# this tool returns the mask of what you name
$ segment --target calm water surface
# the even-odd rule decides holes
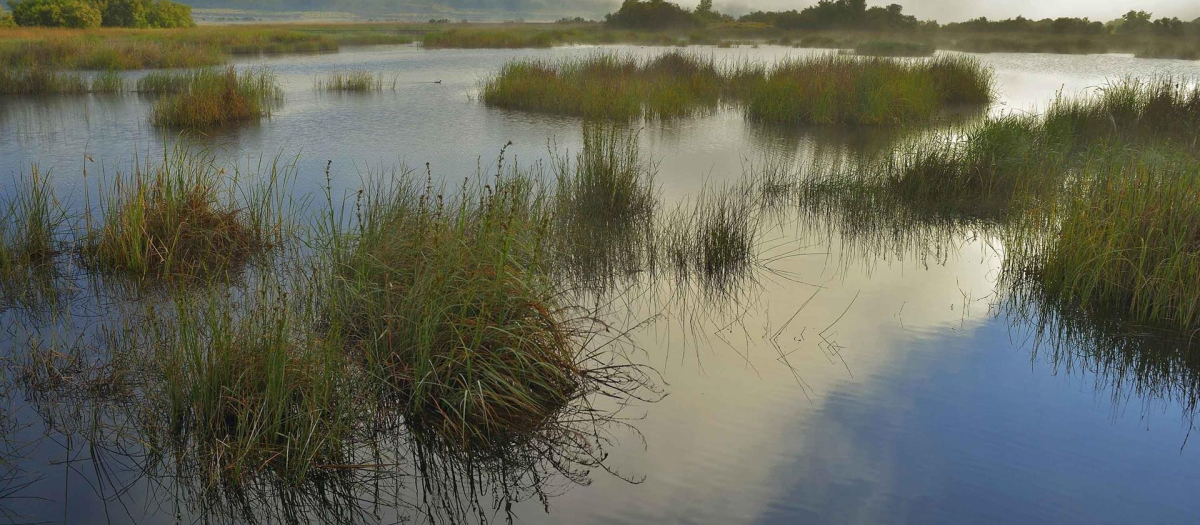
[[[605,466],[578,480],[550,479],[547,499],[519,498],[511,509],[518,521],[528,523],[1165,523],[1195,523],[1200,517],[1200,450],[1189,442],[1192,409],[1171,389],[1088,361],[1056,359],[1026,317],[1005,312],[996,283],[1004,246],[988,232],[966,229],[904,243],[854,242],[819,224],[784,217],[764,229],[764,254],[777,255],[740,291],[736,303],[632,304],[635,319],[665,311],[665,316],[634,333],[641,361],[660,371],[664,400],[624,408],[629,427],[615,427]],[[598,48],[430,51],[405,46],[354,49],[337,54],[245,60],[238,65],[267,64],[277,71],[286,90],[286,104],[271,120],[198,139],[226,163],[256,164],[260,156],[298,158],[298,194],[312,194],[324,184],[326,161],[331,161],[337,188],[356,188],[361,175],[383,165],[430,166],[435,177],[454,182],[494,162],[502,147],[521,164],[540,162],[553,150],[575,150],[582,144],[579,120],[488,109],[473,99],[479,81],[511,57],[585,55]],[[1,502],[12,521],[151,523],[244,520],[245,516],[214,514],[179,494],[182,484],[142,478],[125,455],[61,430],[41,439],[48,411],[19,392],[8,392],[6,415],[29,446],[22,464],[33,483]],[[11,191],[11,178],[33,163],[52,171],[58,194],[77,206],[84,190],[81,169],[103,176],[127,168],[133,157],[153,158],[181,137],[148,126],[150,100],[130,95],[0,100],[0,191]],[[851,133],[825,129],[765,130],[747,124],[734,112],[647,126],[640,131],[641,146],[659,162],[658,181],[667,207],[695,196],[703,187],[741,178],[744,165],[766,155],[785,155],[801,161],[878,150],[906,132]],[[1082,92],[1123,76],[1200,75],[1200,63],[1126,57],[993,54],[979,56],[996,73],[1001,97],[990,112],[1039,111],[1056,95]],[[424,511],[420,483],[402,481],[388,498],[365,488],[357,496],[361,513],[336,513],[322,520],[441,522]],[[321,94],[311,89],[314,76],[343,67],[398,73],[397,91],[364,95]],[[750,57],[772,60],[812,51],[765,47],[704,50],[721,58]],[[488,494],[483,518],[505,520]],[[1175,371],[1176,388],[1198,381],[1189,371]],[[1085,357],[1093,352],[1085,343],[1064,351]],[[656,52],[650,48],[617,48],[633,53]]]

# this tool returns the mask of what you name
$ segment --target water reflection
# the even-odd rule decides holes
[[[1177,406],[1187,428],[1193,428],[1200,395],[1200,358],[1193,335],[1133,324],[1120,318],[1100,317],[1050,299],[1033,284],[1019,284],[997,305],[997,309],[1012,325],[1015,338],[1029,341],[1033,359],[1047,361],[1055,374],[1092,379],[1097,394],[1109,396],[1114,416],[1119,415],[1130,402],[1140,403],[1142,413]]]
[[[986,116],[988,108],[984,106],[972,105],[951,108],[932,121],[901,126],[786,126],[750,121],[744,124],[742,142],[755,145],[758,154],[765,156],[778,155],[792,160],[823,161],[875,156],[889,152],[897,143],[936,131],[947,132],[964,128],[979,121]]]
[[[181,433],[156,385],[147,382],[150,364],[120,350],[136,324],[116,321],[93,327],[89,336],[73,335],[69,328],[38,328],[15,338],[5,371],[4,394],[11,404],[0,419],[4,459],[0,495],[10,518],[45,519],[58,515],[69,522],[104,507],[106,520],[117,523],[169,522],[179,518],[218,523],[357,523],[384,520],[452,523],[514,520],[514,505],[533,499],[549,513],[552,499],[577,486],[587,485],[598,474],[638,484],[642,475],[622,473],[607,463],[611,450],[644,442],[619,400],[585,399],[561,411],[536,431],[513,436],[489,447],[462,450],[407,424],[400,415],[383,405],[371,408],[338,459],[319,464],[301,479],[284,478],[264,464],[236,483],[226,480],[206,450],[223,446],[221,442],[205,443]],[[658,394],[648,391],[642,402],[653,402]],[[50,510],[62,506],[61,515]]]
[[[925,214],[906,203],[850,188],[805,194],[801,166],[812,159],[867,155],[907,136],[894,130],[878,136],[754,129],[735,116],[719,114],[642,130],[639,142],[659,163],[655,228],[581,229],[571,265],[588,304],[639,348],[639,361],[664,373],[653,380],[671,396],[656,404],[599,399],[574,406],[543,431],[466,455],[408,426],[392,410],[374,405],[340,460],[287,483],[265,470],[241,485],[215,483],[198,447],[180,443],[138,384],[138,362],[115,362],[104,353],[105,329],[80,329],[115,303],[133,312],[164,297],[152,291],[115,292],[112,283],[70,285],[70,316],[2,314],[2,325],[65,325],[34,338],[12,329],[0,344],[5,358],[0,476],[0,507],[10,521],[215,522],[462,522],[516,520],[532,523],[761,522],[1186,522],[1195,515],[1196,449],[1181,446],[1180,430],[1108,415],[1128,403],[1182,412],[1188,429],[1197,403],[1191,342],[1159,338],[1151,331],[1075,316],[1027,296],[989,314],[1004,246],[996,241],[996,222]],[[326,161],[333,159],[335,195],[359,182],[356,167],[381,157],[428,161],[453,185],[509,139],[521,160],[543,158],[550,137],[566,149],[579,148],[579,121],[482,110],[467,98],[479,73],[518,53],[579,53],[571,50],[434,53],[410,50],[271,59],[294,85],[286,109],[264,125],[208,138],[230,159],[251,153],[301,150],[299,195],[323,186]],[[16,172],[35,159],[73,176],[85,147],[102,162],[176,138],[146,129],[143,100],[125,97],[111,101],[54,101],[46,112],[1,100],[0,170]],[[666,265],[661,234],[674,212],[695,217],[700,202],[725,199],[735,219],[744,195],[754,219],[750,257],[692,258],[683,266]],[[1043,101],[1065,82],[1069,91],[1128,65],[1122,57],[991,56],[1013,106]],[[436,74],[446,85],[401,85],[394,96],[318,100],[310,91],[311,73],[355,59],[404,70],[415,80]],[[751,177],[769,154],[792,161],[769,177]],[[1102,391],[1104,414],[1097,418],[1091,387],[1081,396],[1072,380],[1081,378]],[[1030,351],[1065,378],[1029,367]],[[78,178],[63,176],[60,183],[70,190]]]

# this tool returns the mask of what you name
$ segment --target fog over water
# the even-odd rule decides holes
[[[905,12],[922,19],[933,19],[942,22],[961,21],[982,16],[991,19],[1001,19],[1019,16],[1035,19],[1065,17],[1087,17],[1095,20],[1106,21],[1115,19],[1132,9],[1149,11],[1157,17],[1178,17],[1184,20],[1191,20],[1200,16],[1200,3],[1187,0],[1148,0],[1137,2],[1102,0],[1064,0],[1053,2],[1034,0],[1012,0],[1001,2],[973,0],[908,0],[894,3],[903,4]],[[715,1],[716,7],[732,13],[748,12],[755,10],[781,10],[800,9],[816,3],[787,0],[735,0],[727,2]],[[876,2],[869,1],[868,5],[882,5],[893,2]],[[690,2],[680,2],[685,6]]]

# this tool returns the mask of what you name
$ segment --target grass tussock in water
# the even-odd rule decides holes
[[[685,52],[672,52],[645,59],[610,54],[554,61],[526,59],[510,62],[481,85],[481,99],[489,105],[503,108],[612,119],[685,116],[712,109],[723,103],[742,105],[747,118],[760,122],[801,124],[899,124],[930,119],[950,104],[984,104],[992,100],[992,74],[971,58],[945,57],[913,62],[832,55],[781,62],[772,68],[749,62],[718,65],[712,59]]]
[[[239,175],[218,168],[206,154],[181,147],[165,153],[164,161],[135,166],[131,175],[118,177],[109,188],[101,209],[100,225],[87,231],[82,253],[88,266],[104,272],[125,274],[140,278],[189,278],[234,270],[278,240],[284,227],[276,192],[290,179],[291,167],[274,164],[254,187],[240,188],[237,182]]]
[[[375,73],[368,71],[358,70],[354,71],[336,71],[314,80],[314,87],[317,91],[340,92],[370,92],[395,91],[397,84],[397,75],[389,77],[382,73]]]
[[[929,213],[954,216],[968,215],[981,218],[1002,219],[1010,213],[1015,198],[1032,196],[1055,188],[1060,180],[1061,166],[1055,164],[1057,157],[1039,139],[1039,123],[1034,119],[1021,116],[1008,116],[990,120],[984,125],[969,129],[961,140],[941,138],[928,143],[919,143],[899,155],[869,169],[881,171],[880,176],[887,191],[902,198],[905,202]]]
[[[426,427],[461,447],[487,443],[504,434],[535,429],[570,402],[587,393],[590,378],[582,365],[583,319],[574,318],[546,268],[545,249],[551,220],[548,198],[535,179],[515,170],[489,181],[465,182],[461,193],[449,199],[429,185],[421,189],[405,174],[366,189],[361,202],[361,216],[351,238],[336,235],[333,256],[338,276],[330,310],[333,326],[341,326],[357,343],[352,353],[401,405],[413,423]]]
[[[637,134],[624,132],[621,128],[593,124],[584,127],[582,150],[572,159],[567,156],[557,158],[555,169],[557,184],[556,188],[558,217],[572,227],[590,225],[599,230],[611,230],[652,223],[657,202],[654,186],[654,165],[642,157],[637,142]]]
[[[241,298],[200,292],[174,297],[173,305],[151,316],[134,337],[133,350],[146,358],[155,379],[149,398],[168,426],[160,430],[166,437],[203,458],[206,485],[242,481],[269,469],[291,484],[299,483],[322,466],[341,464],[345,445],[355,424],[356,407],[351,403],[341,349],[337,342],[311,330],[311,313],[276,285],[264,284]]]
[[[89,92],[89,84],[80,74],[59,72],[50,69],[39,67],[30,67],[26,68],[0,68],[0,94],[11,95],[81,94]]]
[[[637,274],[653,266],[653,229],[658,203],[654,181],[656,166],[642,155],[638,145],[638,135],[616,126],[589,124],[584,127],[583,148],[574,158],[564,155],[555,158],[554,169],[556,180],[556,236],[567,245],[558,259],[560,268],[571,275],[573,280],[593,289],[601,289],[614,285],[612,281],[623,276]]]
[[[67,216],[54,194],[47,174],[43,174],[35,164],[28,176],[20,178],[13,187],[14,192],[2,199],[0,211],[0,307],[29,302],[45,295],[50,289],[54,275],[53,259],[62,250],[60,236],[67,221]]]
[[[832,55],[823,57],[785,61],[777,65],[745,96],[745,113],[748,119],[761,122],[795,124],[849,124],[872,125],[903,124],[931,119],[947,106],[962,104],[986,104],[992,100],[993,75],[975,59],[945,56],[921,61],[902,61],[880,58],[860,58]]]
[[[250,69],[239,73],[231,66],[224,69],[204,69],[188,73],[156,75],[149,80],[139,81],[139,91],[169,93],[158,100],[153,107],[151,119],[156,126],[179,128],[204,128],[259,120],[270,116],[275,108],[282,104],[283,93],[272,70],[261,68]]]
[[[91,91],[94,93],[119,93],[126,90],[126,80],[121,74],[115,71],[107,71],[94,76],[91,83]]]
[[[643,116],[663,118],[686,116],[715,107],[720,103],[726,79],[712,59],[682,52],[671,52],[645,59],[614,54],[598,54],[581,58],[568,58],[555,60],[521,59],[505,64],[498,74],[486,80],[481,86],[480,97],[485,104],[503,108],[609,119],[631,119]]]
[[[659,238],[666,261],[670,264],[681,283],[697,279],[705,290],[718,293],[737,290],[741,282],[751,276],[750,269],[758,264],[757,255],[761,220],[760,195],[751,184],[707,189],[700,193],[695,202],[683,204],[668,217]]]

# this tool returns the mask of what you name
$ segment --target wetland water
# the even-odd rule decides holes
[[[605,428],[604,466],[580,465],[573,475],[489,463],[460,473],[401,438],[380,447],[389,467],[343,484],[331,483],[320,498],[284,487],[257,487],[238,512],[189,494],[189,472],[148,457],[138,435],[90,434],[87,399],[33,397],[16,385],[5,391],[10,481],[0,504],[11,521],[154,523],[212,521],[285,521],[283,507],[309,509],[314,521],[419,522],[506,520],[535,523],[1193,523],[1200,514],[1200,452],[1190,438],[1198,369],[1156,373],[1088,358],[1107,351],[1086,338],[1062,344],[1038,332],[1038,309],[1010,309],[996,283],[1005,247],[984,227],[857,237],[839,235],[838,220],[784,212],[762,224],[759,249],[763,263],[733,295],[658,301],[634,291],[609,307],[618,319],[651,320],[631,334],[639,362],[653,367],[664,399],[622,407],[621,423]],[[438,50],[391,46],[353,49],[337,54],[245,60],[239,66],[262,63],[275,69],[286,91],[286,104],[268,121],[198,138],[225,162],[256,163],[259,156],[298,158],[297,195],[318,195],[330,160],[333,191],[353,191],[366,170],[405,162],[453,185],[501,152],[523,165],[545,159],[550,148],[575,151],[581,144],[581,120],[485,108],[472,98],[479,81],[512,57],[589,54],[597,48],[572,47],[549,50]],[[149,100],[135,95],[70,97],[0,99],[0,190],[11,191],[13,177],[37,162],[70,207],[82,204],[84,153],[89,174],[112,174],[137,156],[154,157],[179,136],[155,130],[148,122]],[[645,124],[638,135],[642,151],[655,159],[665,208],[690,199],[707,186],[739,180],[746,164],[771,155],[804,162],[864,153],[886,147],[897,133],[766,129],[746,123],[735,110],[675,122]],[[1200,76],[1200,63],[1101,55],[1085,56],[996,54],[979,56],[995,72],[1000,95],[991,112],[1038,111],[1060,91],[1070,94],[1125,76]],[[311,84],[317,74],[349,68],[398,73],[397,90],[368,94],[316,93]],[[812,51],[766,47],[704,50],[720,57],[778,58]],[[10,360],[23,351],[20,337],[5,335],[0,344]],[[463,477],[490,480],[452,488]],[[656,48],[616,48],[635,53],[659,52]],[[9,325],[21,314],[8,310],[2,319]]]

